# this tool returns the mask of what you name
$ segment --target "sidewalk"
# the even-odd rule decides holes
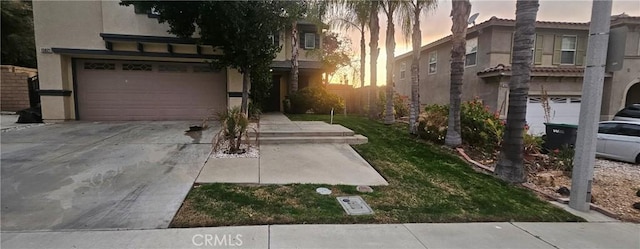
[[[2,248],[608,248],[640,248],[640,224],[614,222],[610,223],[511,223],[501,222],[499,223],[457,223],[350,225],[282,225],[202,228],[115,231],[91,231],[2,233]]]

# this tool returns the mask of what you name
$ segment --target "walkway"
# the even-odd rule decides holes
[[[266,184],[287,184],[298,183],[358,185],[388,185],[385,179],[348,144],[355,144],[366,143],[367,138],[356,134],[351,130],[339,125],[332,125],[318,121],[291,121],[284,115],[280,113],[269,113],[261,117],[259,128],[259,158],[209,158],[195,183],[214,183],[218,182],[231,183]]]
[[[353,225],[281,225],[201,228],[117,231],[78,231],[62,232],[2,233],[2,248],[214,248],[376,248],[556,248],[640,248],[640,225],[628,223],[543,223],[501,222],[499,223],[460,223]]]

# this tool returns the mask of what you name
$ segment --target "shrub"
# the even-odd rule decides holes
[[[329,114],[333,107],[334,112],[342,112],[344,109],[344,103],[342,99],[335,94],[328,92],[324,86],[311,86],[300,90],[294,93],[289,96],[290,106],[290,113],[299,114],[305,113],[310,110],[314,110],[314,113],[325,114]]]
[[[525,128],[524,135],[524,152],[526,155],[539,154],[541,150],[543,141],[542,137],[528,134],[526,129]]]
[[[224,151],[224,153],[231,154],[237,154],[244,153],[244,150],[240,149],[243,137],[248,141],[248,136],[247,132],[249,121],[246,115],[241,111],[239,107],[235,107],[219,114],[218,115],[218,119],[221,125],[221,129],[215,137],[214,141],[213,150],[216,151],[220,150],[224,146],[228,147]]]
[[[393,100],[394,107],[393,112],[394,110],[394,117],[397,118],[404,117],[409,115],[409,104],[407,96],[402,96],[396,93]],[[386,92],[383,90],[379,91],[379,95],[377,103],[377,107],[379,111],[378,117],[384,118],[386,111]]]
[[[504,131],[504,122],[501,121],[496,114],[491,113],[487,107],[483,105],[479,99],[461,103],[461,134],[463,142],[488,152],[493,152],[497,150],[501,144],[502,138]],[[434,104],[426,107],[425,112],[420,115],[419,120],[418,133],[420,137],[436,143],[443,143],[448,125],[448,119],[449,105],[440,105]]]
[[[566,172],[571,172],[573,168],[573,163],[575,152],[574,148],[573,147],[564,145],[561,149],[557,149],[553,151],[553,156],[554,160],[553,160],[556,164],[557,168]]]
[[[448,106],[444,105],[430,105],[425,108],[425,112],[421,113],[418,119],[418,136],[422,138],[439,144],[443,143],[446,135],[448,115]]]

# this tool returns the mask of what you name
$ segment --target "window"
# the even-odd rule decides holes
[[[603,123],[599,125],[598,133],[605,134],[616,134],[618,131],[617,126],[619,125],[616,123]]]
[[[630,124],[621,124],[619,130],[618,134],[620,135],[629,136],[640,137],[640,125]]]
[[[307,49],[315,49],[316,46],[315,41],[315,33],[305,33],[304,36],[304,48]]]
[[[542,98],[540,97],[529,97],[529,103],[542,103]]]
[[[122,70],[127,71],[152,71],[152,65],[150,64],[122,64]]]
[[[160,64],[158,67],[158,71],[161,72],[187,72],[187,67],[186,65],[172,64]]]
[[[403,61],[400,65],[400,80],[405,79],[406,75],[406,63],[404,62]]]
[[[428,68],[428,74],[435,74],[437,70],[437,51],[434,51],[429,53]]]
[[[474,39],[467,40],[466,43],[466,53],[465,66],[472,66],[476,65],[477,61],[477,56],[478,42],[477,38],[472,38]]]
[[[84,69],[91,70],[115,70],[115,64],[113,63],[92,63],[86,62],[83,67]]]
[[[563,36],[562,38],[561,59],[561,64],[571,64],[571,65],[575,64],[576,47],[577,37],[575,36]]]

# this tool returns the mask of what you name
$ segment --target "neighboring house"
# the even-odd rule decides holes
[[[536,26],[536,34],[527,113],[527,121],[535,134],[544,132],[544,113],[541,103],[541,85],[547,93],[551,109],[551,122],[578,124],[589,27],[589,23],[577,23],[537,21]],[[493,17],[487,21],[469,28],[467,35],[467,51],[462,100],[468,100],[478,97],[494,111],[505,117],[508,104],[508,85],[511,74],[510,62],[515,21]],[[611,28],[628,26],[622,71],[606,72],[605,78],[601,114],[601,120],[610,120],[617,111],[632,103],[640,103],[640,17],[620,15],[612,17]],[[420,76],[420,96],[421,104],[449,104],[451,35],[421,47]],[[395,73],[396,91],[403,95],[410,95],[410,78],[411,52],[395,57]]]
[[[160,24],[153,12],[120,5],[118,1],[33,1],[33,7],[42,110],[44,121],[82,120],[200,120],[215,113],[240,104],[242,87],[242,76],[236,69],[213,70],[205,62],[222,54],[223,50],[207,45],[196,45],[196,39],[182,39],[168,33],[168,24]],[[299,25],[300,40],[300,88],[321,81],[320,64],[315,53],[311,52],[320,47],[319,29],[311,23],[301,21]],[[274,83],[271,105],[266,107],[269,111],[282,111],[281,103],[288,91],[291,47],[290,31],[284,30],[273,36],[273,41],[284,46],[273,63]]]

